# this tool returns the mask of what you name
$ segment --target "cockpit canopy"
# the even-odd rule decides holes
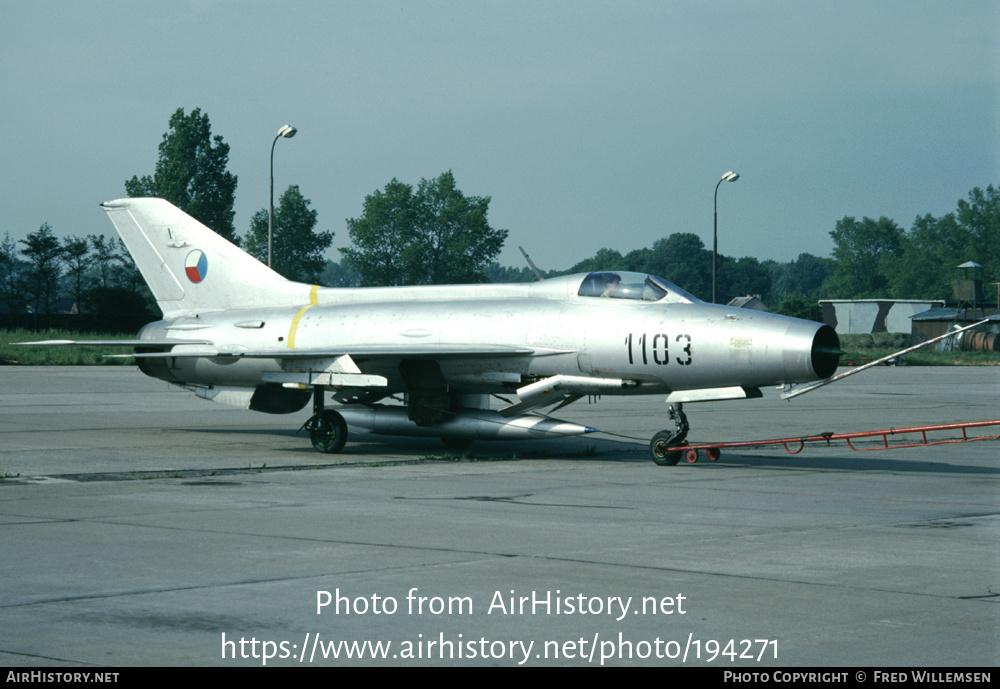
[[[660,301],[679,303],[691,303],[701,301],[692,295],[669,281],[662,278],[642,273],[625,271],[601,271],[591,273],[585,277],[577,294],[583,297],[603,297],[651,302]]]

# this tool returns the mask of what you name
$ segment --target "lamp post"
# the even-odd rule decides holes
[[[276,143],[279,138],[291,138],[297,133],[297,129],[289,125],[284,125],[279,129],[277,134],[272,143],[270,158],[270,196],[269,215],[268,238],[268,268],[272,267],[273,239],[273,217],[274,213],[273,198],[273,162],[274,148]]]
[[[739,178],[739,174],[732,171],[724,173],[716,186],[714,200],[714,218],[713,241],[712,280],[712,303],[716,303],[717,295],[717,199],[719,187],[723,181],[735,182]]]

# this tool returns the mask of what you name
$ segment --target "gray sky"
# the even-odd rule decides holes
[[[890,217],[907,230],[918,215],[950,213],[973,187],[1000,183],[1000,4],[995,0],[782,1],[721,3],[621,0],[611,2],[491,1],[173,0],[168,2],[0,0],[0,120],[3,124],[1,230],[19,240],[48,221],[58,236],[115,233],[97,204],[124,195],[124,180],[154,172],[158,145],[174,110],[200,107],[231,148],[229,170],[238,176],[235,228],[243,234],[254,211],[267,206],[269,145],[281,124],[299,128],[295,139],[278,141],[275,153],[275,197],[295,183],[319,214],[319,229],[335,231],[334,247],[349,243],[344,219],[361,215],[363,198],[395,178],[413,184],[451,169],[464,194],[491,197],[490,225],[511,231],[500,263],[521,267],[520,243],[540,267],[564,269],[608,246],[625,254],[675,232],[694,232],[711,248],[713,190],[722,173],[735,169],[742,177],[719,190],[719,251],[725,255],[792,260],[802,252],[830,256],[830,232],[842,216]]]

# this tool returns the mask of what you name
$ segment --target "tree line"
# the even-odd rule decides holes
[[[829,233],[834,243],[833,257],[823,258],[804,252],[791,262],[718,256],[718,293],[720,304],[739,296],[757,295],[776,312],[818,320],[822,317],[818,299],[901,299],[952,300],[952,281],[966,276],[957,267],[971,260],[983,266],[975,275],[985,283],[1000,281],[1000,190],[992,186],[971,189],[967,200],[958,200],[956,211],[937,218],[929,214],[917,218],[908,232],[886,217],[880,219],[843,217]],[[632,270],[660,275],[680,285],[700,299],[711,299],[711,252],[696,234],[678,233],[657,240],[650,248],[638,249],[624,255],[611,248],[600,249],[596,254],[565,271],[552,271],[549,275],[605,270]],[[521,281],[531,279],[530,271],[495,267],[489,272],[494,281]]]
[[[491,227],[488,221],[489,197],[466,196],[458,187],[451,170],[431,179],[422,179],[414,186],[394,179],[365,198],[361,216],[345,221],[351,245],[341,248],[341,262],[326,261],[324,254],[333,242],[334,232],[317,232],[317,213],[295,184],[281,194],[274,216],[274,269],[288,279],[330,286],[410,285],[488,282],[527,282],[537,279],[529,267],[505,267],[496,262],[509,231]],[[960,264],[972,259],[984,267],[978,278],[1000,280],[1000,191],[989,185],[985,192],[975,187],[953,212],[942,217],[920,216],[907,231],[891,220],[845,217],[829,232],[835,247],[830,259],[802,253],[792,262],[718,256],[718,293],[721,304],[738,296],[757,295],[776,312],[819,320],[818,298],[871,298],[948,299]],[[7,233],[0,245],[0,313],[26,314],[18,323],[45,326],[53,314],[72,310],[85,315],[88,329],[131,331],[157,317],[155,304],[122,241],[100,235],[57,237],[47,222],[25,239],[15,243]],[[265,263],[268,251],[268,212],[265,207],[253,214],[247,234],[240,237],[233,224],[237,178],[227,170],[229,147],[220,136],[214,136],[206,113],[178,109],[169,119],[153,174],[126,180],[124,189],[129,197],[163,197]],[[648,272],[669,279],[703,300],[711,297],[712,253],[695,233],[674,233],[656,240],[652,246],[624,253],[609,247],[567,269],[546,271],[545,276],[604,270]]]
[[[951,299],[951,281],[961,277],[958,266],[971,261],[983,266],[975,277],[988,283],[1000,280],[1000,190],[990,185],[984,191],[977,187],[969,192],[968,199],[958,200],[956,211],[937,218],[929,214],[917,218],[908,232],[886,217],[875,220],[866,217],[859,221],[852,217],[842,218],[831,233],[835,243],[832,274],[824,286],[827,294],[842,298],[874,298],[888,295],[900,299]]]
[[[117,238],[107,238],[103,235],[69,236],[59,240],[48,223],[43,223],[39,229],[18,242],[13,241],[7,232],[0,244],[0,311],[8,325],[39,329],[63,324],[56,316],[85,314],[85,329],[99,331],[135,330],[156,317],[145,283],[123,242]]]

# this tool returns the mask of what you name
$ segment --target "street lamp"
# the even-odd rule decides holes
[[[713,248],[712,275],[712,303],[716,303],[717,295],[717,213],[717,197],[719,187],[723,181],[735,182],[739,178],[739,174],[732,171],[728,171],[723,175],[717,184],[715,190],[714,213]]]
[[[270,197],[269,216],[268,239],[268,268],[272,267],[273,237],[273,217],[274,213],[273,200],[273,162],[274,148],[276,143],[279,138],[291,138],[297,133],[297,129],[289,125],[284,125],[279,129],[275,138],[272,144],[270,158]]]

